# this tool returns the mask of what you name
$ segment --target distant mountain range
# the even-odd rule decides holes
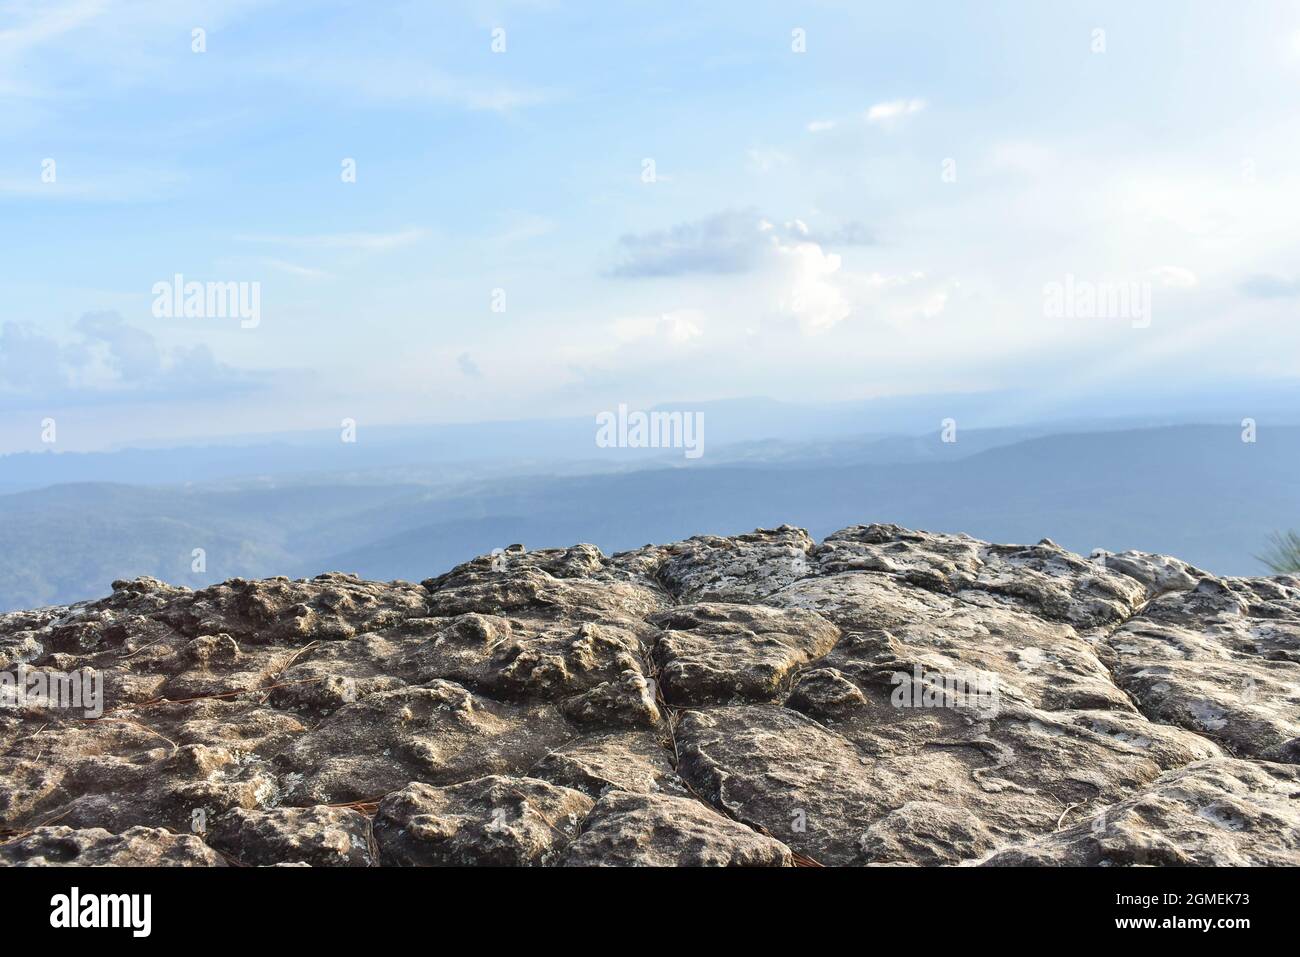
[[[1243,443],[1237,426],[1193,425],[1044,435],[1035,427],[962,431],[956,443],[942,443],[938,435],[834,437],[804,441],[746,440],[712,448],[700,463],[660,454],[635,460],[487,461],[419,465],[418,455],[353,470],[310,471],[329,462],[300,457],[295,472],[253,478],[218,475],[205,482],[142,484],[70,482],[0,495],[0,607],[7,610],[78,600],[106,593],[112,580],[146,574],[194,587],[234,577],[305,576],[335,569],[374,579],[423,579],[482,552],[518,542],[532,548],[591,542],[610,552],[702,533],[731,534],[784,523],[806,526],[817,537],[856,522],[893,522],[910,527],[964,531],[987,540],[1031,542],[1047,537],[1074,551],[1138,549],[1177,555],[1217,574],[1262,574],[1256,558],[1271,532],[1300,524],[1300,426],[1262,427],[1256,443]],[[0,480],[22,486],[28,478],[0,469]],[[192,571],[197,548],[203,549],[203,570]],[[112,455],[167,455],[158,451]]]

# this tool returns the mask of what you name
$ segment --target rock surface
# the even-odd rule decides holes
[[[33,698],[0,706],[0,864],[491,865],[1300,864],[1300,577],[1221,579],[1167,556],[1099,552],[1086,559],[1050,543],[1012,547],[881,524],[843,529],[820,542],[791,526],[732,537],[709,536],[607,556],[591,545],[531,552],[515,545],[418,584],[366,582],[347,575],[229,582],[193,592],[148,578],[116,583],[106,599],[0,616],[0,669],[102,678],[103,714]]]

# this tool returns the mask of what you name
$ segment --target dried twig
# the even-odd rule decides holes
[[[133,719],[122,717],[102,717],[98,719],[87,719],[95,721],[107,721],[118,722],[128,724],[148,733],[165,741],[171,746],[173,754],[181,747],[176,742],[166,736],[142,723]]]
[[[1061,830],[1065,819],[1069,812],[1075,808],[1083,806],[1086,802],[1080,801],[1071,804],[1065,807],[1058,820],[1056,827],[1057,831]]]
[[[71,813],[72,807],[53,817],[24,829],[13,831],[0,830],[0,835],[7,835],[0,842],[1,846],[21,839],[31,834],[37,829],[51,825]]]

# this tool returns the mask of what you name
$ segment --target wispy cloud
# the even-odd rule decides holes
[[[318,55],[266,63],[259,71],[264,75],[287,81],[336,90],[342,95],[366,100],[390,103],[440,103],[475,111],[511,112],[555,100],[559,94],[555,90],[513,86],[496,79],[454,75],[430,66],[424,62],[401,58],[360,60],[334,58],[323,61]]]
[[[0,178],[0,195],[25,200],[71,203],[128,203],[158,201],[172,197],[185,188],[190,179],[184,172],[167,169],[105,169],[101,167],[88,171],[91,162],[62,161],[57,166],[57,179],[53,182],[41,181],[42,168],[34,163],[25,179],[12,176]]]
[[[386,233],[357,232],[353,233],[303,235],[239,235],[233,238],[240,242],[266,244],[302,248],[383,251],[403,247],[419,242],[430,235],[429,230],[419,227],[409,227],[398,231]]]
[[[657,316],[626,317],[615,320],[610,327],[614,338],[623,343],[649,339],[660,339],[674,345],[684,345],[704,335],[701,327],[705,319],[699,311],[680,310]]]
[[[791,156],[783,151],[770,148],[752,148],[747,153],[751,167],[761,173],[770,172],[778,168],[790,165],[793,161]]]
[[[848,221],[829,228],[814,229],[801,220],[795,220],[786,224],[787,232],[793,237],[827,246],[867,246],[876,244],[875,234],[864,224],[858,221]]]
[[[324,270],[275,259],[263,259],[265,264],[280,271],[303,278],[316,279],[331,278],[331,274]]]
[[[872,105],[860,115],[862,121],[872,125],[889,126],[902,117],[920,112],[925,109],[926,103],[923,99],[913,98],[876,103]],[[853,126],[852,119],[841,118],[820,118],[808,122],[805,127],[808,133],[818,134]]]
[[[1165,287],[1178,288],[1192,288],[1198,285],[1199,280],[1195,272],[1184,267],[1173,265],[1163,265],[1147,271],[1151,278]]]
[[[1267,274],[1258,274],[1249,277],[1238,284],[1238,288],[1241,293],[1250,298],[1261,299],[1282,299],[1300,297],[1300,278],[1290,279]]]
[[[27,2],[5,3],[5,13],[17,21],[16,25],[0,30],[0,64],[7,64],[34,48],[88,24],[100,16],[108,7],[108,0],[76,0],[67,3],[51,2]]]

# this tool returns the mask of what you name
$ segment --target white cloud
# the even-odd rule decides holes
[[[841,257],[836,254],[828,254],[816,243],[799,241],[786,243],[774,238],[774,249],[778,266],[779,281],[786,295],[777,300],[777,308],[783,314],[794,318],[803,332],[807,334],[822,332],[847,318],[853,309],[836,279],[841,266]]]
[[[720,297],[720,301],[700,311],[719,321],[715,341],[721,341],[737,319],[749,324],[757,320],[786,326],[806,335],[820,334],[847,320],[861,304],[873,310],[890,306],[888,321],[902,322],[943,312],[947,294],[940,288],[910,289],[895,303],[895,289],[926,278],[919,271],[898,276],[845,272],[838,248],[872,246],[875,238],[866,226],[853,220],[822,229],[797,218],[777,223],[753,210],[732,210],[648,233],[625,235],[620,240],[624,260],[607,275],[622,279],[674,279],[691,294]],[[681,312],[660,317],[617,320],[612,328],[619,343],[655,337],[680,345],[700,337],[703,323]]]
[[[700,323],[704,321],[702,312],[696,310],[678,310],[655,317],[628,317],[615,320],[612,325],[613,336],[620,342],[625,343],[649,339],[658,339],[672,345],[683,345],[704,335]]]
[[[765,173],[782,166],[789,165],[792,161],[791,157],[786,153],[779,150],[767,148],[756,148],[748,150],[748,156],[751,166],[759,172]]]
[[[902,99],[873,104],[863,116],[868,123],[886,123],[902,116],[917,113],[925,108],[925,101],[920,99]]]
[[[795,320],[801,333],[809,337],[821,334],[850,319],[876,329],[886,326],[896,333],[913,329],[918,322],[935,319],[943,314],[956,283],[952,280],[936,280],[920,269],[898,274],[881,272],[859,273],[844,269],[842,257],[825,251],[819,243],[808,241],[776,242],[774,248],[781,266],[776,275],[777,315]]]
[[[1198,285],[1198,279],[1195,273],[1191,270],[1183,267],[1171,265],[1165,265],[1149,270],[1149,274],[1152,279],[1164,286],[1180,288],[1190,288]]]
[[[901,117],[919,112],[926,107],[925,100],[913,98],[877,103],[869,107],[861,116],[864,121],[871,124],[886,126],[890,125]],[[818,119],[810,121],[805,126],[806,132],[814,134],[823,133],[838,129],[844,121],[843,117]]]

